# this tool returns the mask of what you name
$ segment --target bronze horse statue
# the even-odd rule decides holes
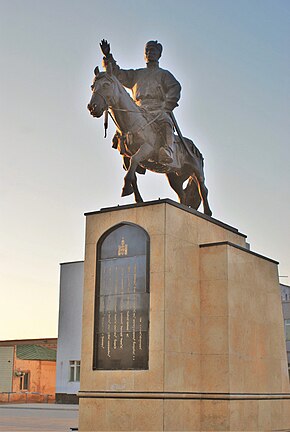
[[[173,154],[173,163],[166,165],[159,163],[158,156],[163,137],[156,122],[159,114],[147,112],[136,104],[113,73],[109,66],[105,72],[100,72],[96,67],[94,81],[92,86],[92,96],[88,108],[92,116],[99,118],[108,110],[117,128],[115,138],[116,146],[124,159],[124,165],[127,170],[124,180],[122,196],[126,196],[134,193],[136,202],[143,201],[138,189],[136,172],[144,174],[146,169],[158,173],[165,173],[170,185],[177,194],[181,203],[197,210],[202,200],[205,215],[212,215],[207,198],[208,192],[205,183],[202,154],[190,139],[174,135]],[[183,183],[188,180],[187,186],[183,189]]]

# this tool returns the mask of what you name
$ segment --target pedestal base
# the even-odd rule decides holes
[[[128,392],[127,394],[121,393],[87,395],[83,392],[80,400],[81,426],[81,431],[207,431],[284,431],[289,430],[290,418],[290,395],[277,395],[261,394],[257,395],[245,394],[174,394],[152,394],[148,393],[138,394]]]
[[[87,215],[83,327],[81,370],[80,413],[80,431],[248,431],[290,429],[290,401],[288,373],[281,303],[276,262],[249,251],[246,247],[245,236],[233,228],[169,200],[163,200],[151,203],[107,209]],[[149,339],[149,370],[93,370],[94,310],[97,275],[96,245],[100,237],[115,225],[127,222],[141,226],[148,233],[150,240],[150,316]]]

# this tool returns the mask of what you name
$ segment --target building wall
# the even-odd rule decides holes
[[[34,360],[26,360],[18,359],[14,354],[14,370],[17,370],[25,372],[29,372],[30,375],[28,391],[31,392],[38,392],[38,393],[55,395],[56,368],[56,361]],[[20,377],[18,377],[13,374],[12,383],[12,387],[14,392],[20,392]]]
[[[0,392],[8,392],[12,391],[12,381],[13,369],[13,365],[14,347],[0,346]]]
[[[83,284],[83,261],[61,264],[60,277],[60,291],[59,314],[58,341],[57,361],[56,372],[56,401],[59,402],[73,401],[66,395],[76,395],[80,387],[79,381],[75,382],[70,382],[70,361],[80,361],[81,355],[82,308]]]
[[[282,305],[284,322],[284,324],[287,319],[289,323],[290,317],[290,286],[284,285],[285,284],[280,284],[281,293]],[[290,366],[290,339],[289,330],[286,334],[286,327],[285,330],[286,344],[288,363],[288,369]],[[287,334],[288,332],[288,336],[287,338]],[[290,374],[290,369],[289,372]]]
[[[57,345],[57,339],[38,339],[12,340],[0,341],[0,392],[14,392],[9,395],[5,393],[0,394],[0,402],[16,402],[30,401],[33,395],[33,402],[49,401],[44,395],[50,395],[49,400],[52,401],[55,397],[56,361],[40,360],[25,360],[17,357],[17,346],[22,345],[36,345],[48,348],[56,349]],[[24,380],[24,377],[20,378],[20,373],[29,373],[28,388],[20,388],[21,379]]]

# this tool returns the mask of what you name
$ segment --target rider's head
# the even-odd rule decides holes
[[[161,56],[162,52],[162,45],[156,41],[148,41],[145,46],[145,50],[144,55],[146,63],[153,62],[157,62]]]

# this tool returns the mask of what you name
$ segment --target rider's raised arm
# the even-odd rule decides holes
[[[108,64],[110,63],[112,65],[112,69],[114,74],[124,86],[130,89],[132,89],[136,81],[136,74],[134,70],[133,69],[129,70],[124,70],[120,68],[110,51],[110,45],[106,40],[102,40],[100,44],[101,50],[104,55],[103,60],[103,66],[106,70]]]

